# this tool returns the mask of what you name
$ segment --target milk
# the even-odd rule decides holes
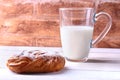
[[[62,47],[65,58],[66,56],[68,59],[75,60],[80,60],[88,57],[88,55],[89,51],[92,38],[93,31],[93,27],[89,26],[62,26],[60,29],[61,37]]]

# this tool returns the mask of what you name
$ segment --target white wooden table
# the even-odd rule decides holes
[[[116,49],[100,48],[92,48],[90,51],[89,59],[88,61],[84,63],[74,62],[70,62],[66,61],[66,63],[65,68],[61,71],[52,73],[36,74],[16,74],[8,70],[8,69],[5,64],[7,59],[12,55],[16,53],[18,53],[22,51],[22,50],[43,49],[58,51],[61,51],[61,48],[50,48],[30,47],[2,47],[4,46],[0,47],[0,68],[0,80],[120,80],[120,49]]]

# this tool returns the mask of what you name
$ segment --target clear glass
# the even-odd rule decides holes
[[[110,15],[108,13],[102,12],[95,14],[95,12],[94,8],[60,8],[60,30],[61,38],[63,53],[67,60],[72,61],[84,62],[87,61],[89,53],[90,47],[93,45],[95,45],[103,39],[110,29],[112,24],[112,20]],[[92,41],[92,39],[94,28],[94,21],[95,21],[101,17],[101,16],[105,16],[108,20],[108,22],[105,28],[101,33],[96,39]]]

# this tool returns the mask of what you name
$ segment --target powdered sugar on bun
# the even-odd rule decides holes
[[[62,56],[59,54],[59,52],[56,51],[46,51],[46,50],[24,50],[24,51],[22,51],[21,53],[17,55],[18,57],[28,57],[32,59],[39,58],[43,56]],[[16,55],[15,56],[16,56]]]
[[[23,52],[17,55],[15,55],[8,59],[7,63],[7,67],[12,71],[18,73],[38,73],[43,72],[41,73],[49,72],[53,72],[58,71],[63,69],[65,65],[65,58],[59,55],[58,52],[54,51],[38,50],[23,50],[25,51],[21,51]]]

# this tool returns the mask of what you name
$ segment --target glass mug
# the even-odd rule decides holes
[[[108,32],[110,30],[112,23],[112,19],[110,15],[108,13],[102,12],[95,14],[95,12],[94,8],[60,8],[60,32],[62,47],[63,52],[63,56],[66,57],[67,60],[70,61],[84,62],[88,60],[89,51],[91,46],[96,44],[102,40]],[[100,15],[102,15],[106,17],[107,17],[108,21],[108,22],[105,28],[101,33],[96,39],[92,41],[92,37],[94,29],[94,23],[99,17],[100,19]]]

